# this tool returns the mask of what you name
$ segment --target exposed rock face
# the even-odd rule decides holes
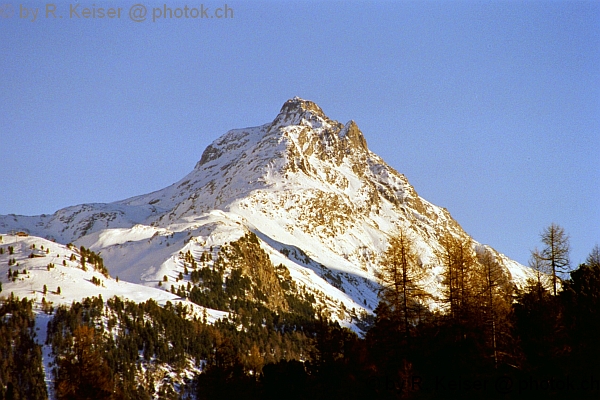
[[[304,100],[298,97],[296,97],[285,102],[281,109],[279,114],[273,122],[273,125],[298,125],[309,126],[315,128],[319,127],[323,122],[332,123],[323,112],[321,108],[312,101]]]
[[[290,168],[294,170],[298,168],[307,174],[312,170],[308,164],[306,158],[315,155],[320,161],[330,161],[334,166],[339,166],[345,157],[350,156],[357,157],[366,155],[367,145],[363,135],[354,121],[350,121],[345,125],[330,119],[323,113],[322,109],[313,102],[296,98],[286,101],[279,114],[270,125],[268,129],[277,131],[283,136],[291,139],[292,145],[288,146],[288,155],[291,160]],[[295,126],[297,129],[288,129]],[[365,161],[357,159],[353,161]]]
[[[245,293],[245,299],[264,303],[269,309],[288,311],[288,306],[284,292],[281,287],[275,268],[266,252],[261,248],[258,240],[255,235],[250,233],[244,236],[228,245],[222,247],[220,252],[226,259],[226,261],[230,268],[239,268],[243,271],[244,275],[249,277],[252,283],[252,290]]]

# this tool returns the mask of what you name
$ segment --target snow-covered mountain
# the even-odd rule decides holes
[[[192,172],[178,182],[159,191],[108,204],[86,204],[62,209],[51,215],[32,216],[0,215],[0,232],[23,231],[46,240],[54,253],[52,241],[86,247],[101,255],[112,276],[131,283],[157,289],[163,281],[185,283],[190,279],[179,274],[186,268],[186,253],[198,260],[208,254],[217,257],[225,246],[251,233],[255,234],[262,249],[274,265],[284,265],[297,285],[314,294],[321,308],[345,325],[355,328],[360,316],[371,313],[378,301],[375,274],[390,237],[400,226],[412,231],[422,261],[428,272],[427,287],[432,294],[440,294],[440,269],[434,253],[440,248],[439,240],[447,231],[462,238],[468,235],[446,210],[421,199],[405,177],[368,149],[366,139],[353,120],[343,124],[327,117],[316,103],[295,97],[287,101],[273,121],[261,126],[229,131],[206,148]],[[515,283],[523,283],[531,274],[529,269],[495,252]]]

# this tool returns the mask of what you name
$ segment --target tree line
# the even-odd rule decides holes
[[[178,289],[204,305],[215,304],[230,313],[228,317],[209,325],[206,315],[191,317],[191,310],[179,303],[162,307],[152,300],[139,304],[119,299],[92,298],[57,308],[48,327],[47,343],[53,347],[53,389],[58,399],[197,399],[230,398],[261,399],[289,398],[293,399],[370,398],[392,399],[485,398],[495,399],[546,398],[598,398],[600,391],[600,346],[597,336],[600,331],[600,249],[596,245],[584,263],[571,271],[568,260],[568,237],[560,226],[553,224],[541,233],[542,250],[533,250],[530,263],[536,275],[521,289],[514,286],[497,253],[485,246],[476,245],[467,237],[445,234],[436,253],[440,290],[431,294],[431,272],[422,262],[411,234],[401,229],[391,238],[378,275],[381,287],[373,325],[362,338],[314,309],[315,299],[295,287],[284,267],[267,266],[277,281],[267,283],[281,287],[287,309],[268,307],[258,290],[268,285],[259,278],[246,276],[246,261],[265,262],[263,255],[241,258],[255,244],[251,235],[230,246],[230,253],[239,258],[228,279],[223,276],[223,260],[213,266],[204,263],[213,257],[206,252],[198,265],[190,252],[182,255],[194,286]],[[47,399],[41,366],[41,351],[36,344],[31,301],[11,298],[0,307],[1,352],[0,399]],[[101,261],[87,254],[87,262],[102,265]],[[437,307],[428,306],[435,294]]]
[[[443,398],[457,396],[464,398],[536,398],[561,397],[596,398],[600,395],[600,347],[597,337],[600,332],[600,251],[597,244],[583,265],[570,269],[569,252],[569,239],[562,227],[552,224],[540,234],[543,249],[533,249],[530,264],[536,274],[521,290],[511,283],[509,272],[502,267],[496,254],[484,246],[475,246],[470,238],[447,234],[442,239],[436,257],[441,270],[441,290],[440,307],[432,310],[424,307],[429,294],[423,286],[425,271],[410,235],[401,229],[391,240],[382,264],[380,275],[381,289],[374,327],[367,332],[366,343],[378,377],[383,382],[393,382],[392,389],[385,392],[392,397]],[[514,387],[497,388],[497,382],[510,382]],[[418,384],[408,385],[416,377]]]

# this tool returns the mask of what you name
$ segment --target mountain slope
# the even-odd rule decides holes
[[[192,172],[178,182],[161,190],[110,204],[87,204],[63,209],[50,216],[0,216],[0,231],[21,230],[62,243],[75,242],[101,254],[112,275],[135,283],[156,287],[165,279],[183,286],[191,281],[187,275],[178,280],[187,263],[182,255],[190,253],[195,261],[209,253],[216,260],[227,245],[253,233],[272,264],[285,266],[295,283],[315,295],[320,308],[347,326],[359,329],[360,319],[372,311],[377,303],[376,271],[390,236],[401,226],[413,234],[423,264],[427,271],[426,287],[434,296],[440,293],[440,270],[435,255],[440,248],[439,240],[447,232],[463,238],[468,236],[447,211],[420,198],[406,178],[369,150],[364,136],[353,121],[343,124],[328,118],[316,103],[297,98],[287,101],[273,121],[262,126],[229,131],[206,148]],[[528,269],[497,253],[497,257],[518,285],[531,275]]]
[[[0,240],[0,275],[3,286],[2,295],[13,293],[16,297],[33,299],[37,304],[47,303],[48,307],[71,303],[86,297],[101,296],[106,299],[116,296],[139,303],[152,298],[162,305],[169,301],[174,304],[181,302],[192,310],[192,314],[203,315],[204,309],[173,294],[159,289],[131,283],[105,274],[88,261],[82,262],[82,254],[79,249],[72,245],[67,246],[34,236],[21,237],[13,235],[1,235]],[[227,314],[219,311],[207,309],[207,317],[213,321]]]

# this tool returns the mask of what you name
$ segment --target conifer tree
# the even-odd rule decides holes
[[[443,248],[438,254],[438,258],[443,267],[443,280],[445,301],[449,308],[449,312],[450,316],[455,322],[464,323],[468,321],[476,300],[475,291],[477,275],[476,264],[476,256],[473,249],[472,240],[468,237],[464,239],[458,238],[448,233],[439,241]]]
[[[497,368],[499,361],[501,333],[506,333],[505,337],[509,336],[508,321],[509,315],[511,308],[511,289],[509,280],[500,264],[490,249],[484,248],[477,253],[477,257],[479,264],[479,273],[481,278],[479,291],[480,295],[479,307],[485,335],[487,336],[488,345],[491,349],[495,367]]]
[[[94,328],[84,325],[76,328],[73,332],[73,344],[72,351],[68,352],[64,357],[58,360],[58,372],[56,383],[57,395],[58,399],[108,399],[112,398],[114,386],[108,366],[102,355],[101,339],[96,335]]]
[[[535,275],[535,282],[530,282],[530,286],[535,289],[538,294],[538,300],[541,301],[543,292],[545,287],[544,282],[544,278],[548,275],[550,275],[550,271],[547,264],[543,259],[541,253],[536,247],[531,253],[530,259],[528,264],[530,268],[534,271]]]
[[[552,223],[549,227],[545,228],[541,235],[541,239],[545,246],[541,252],[541,258],[546,262],[550,269],[552,275],[553,289],[553,293],[556,297],[559,274],[568,272],[570,263],[569,258],[570,245],[569,244],[569,238],[562,227],[554,223]]]
[[[570,344],[573,367],[578,373],[590,373],[597,374],[600,370],[598,363],[600,355],[600,343],[597,338],[600,331],[600,264],[593,261],[597,254],[597,245],[588,258],[586,263],[581,265],[575,270],[570,273],[570,279],[565,281],[560,296],[564,307],[563,311],[564,327],[570,339]]]
[[[600,248],[598,244],[596,244],[586,259],[586,265],[592,268],[600,268]]]
[[[424,271],[419,257],[416,252],[413,239],[401,228],[398,233],[390,239],[388,248],[384,255],[381,268],[377,275],[381,285],[380,294],[381,301],[386,302],[392,318],[403,330],[407,339],[410,335],[410,328],[416,316],[416,306],[422,301],[426,294],[421,285],[424,275]]]

